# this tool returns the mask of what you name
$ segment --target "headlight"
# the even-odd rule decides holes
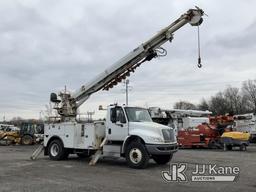
[[[164,140],[160,137],[155,137],[149,136],[148,139],[150,142],[164,142]]]

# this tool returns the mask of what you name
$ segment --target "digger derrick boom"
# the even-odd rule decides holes
[[[149,61],[159,55],[159,49],[165,50],[160,46],[169,41],[173,40],[173,33],[183,26],[189,23],[193,26],[197,26],[201,24],[203,20],[202,17],[204,13],[202,9],[196,8],[198,9],[190,9],[184,14],[179,18],[168,26],[163,29],[147,41],[142,44],[129,53],[111,66],[91,81],[83,86],[78,90],[72,94],[70,93],[63,92],[59,94],[60,100],[58,99],[56,94],[54,93],[51,94],[51,101],[55,103],[55,108],[60,116],[64,119],[67,117],[75,117],[77,114],[77,108],[85,102],[90,96],[92,94],[102,89],[104,90],[108,90],[112,88],[132,73],[138,67],[145,61]]]

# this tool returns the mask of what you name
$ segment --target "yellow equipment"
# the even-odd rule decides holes
[[[25,145],[31,145],[41,141],[43,139],[41,139],[43,134],[44,128],[42,123],[32,122],[22,122],[19,129],[15,130],[16,129],[6,129],[0,130],[0,145],[20,144]]]
[[[241,132],[224,132],[221,137],[221,141],[224,146],[224,150],[232,150],[233,147],[239,147],[240,149],[245,151],[247,146],[249,145],[250,134],[249,133]]]
[[[241,132],[224,132],[221,137],[226,137],[238,140],[248,141],[250,139],[250,135],[249,133]]]
[[[4,145],[8,145],[18,143],[20,142],[19,132],[17,131],[12,131],[8,132],[0,131],[0,144]]]

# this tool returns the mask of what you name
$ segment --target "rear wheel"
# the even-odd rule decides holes
[[[246,151],[247,149],[247,148],[246,144],[241,144],[240,149],[240,151]]]
[[[50,159],[55,160],[62,160],[68,157],[68,151],[64,148],[63,143],[58,139],[56,139],[54,140],[50,143],[48,148]]]
[[[126,160],[129,166],[129,167],[133,168],[142,169],[146,167],[148,163],[149,159],[149,156],[147,151],[145,147],[142,143],[138,142],[133,142],[128,145],[125,155],[126,159]]]
[[[254,134],[252,137],[251,135],[250,142],[252,143],[256,143],[256,136]]]
[[[29,135],[25,135],[23,136],[22,136],[21,140],[21,144],[24,145],[32,145],[33,143],[33,137]]]
[[[208,148],[211,149],[217,149],[218,147],[218,143],[214,140],[210,140],[208,144]]]
[[[226,146],[227,150],[231,151],[233,147],[231,146],[233,145],[228,145]]]
[[[170,162],[170,161],[172,158],[173,154],[169,155],[153,155],[152,157],[155,162],[160,165],[166,164],[166,163]]]

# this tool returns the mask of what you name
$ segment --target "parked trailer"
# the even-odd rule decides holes
[[[249,141],[250,135],[249,133],[239,132],[226,132],[222,134],[221,139],[222,145],[223,143],[224,150],[231,150],[235,147],[240,147],[238,148],[242,151],[246,151],[248,144],[249,146]]]

